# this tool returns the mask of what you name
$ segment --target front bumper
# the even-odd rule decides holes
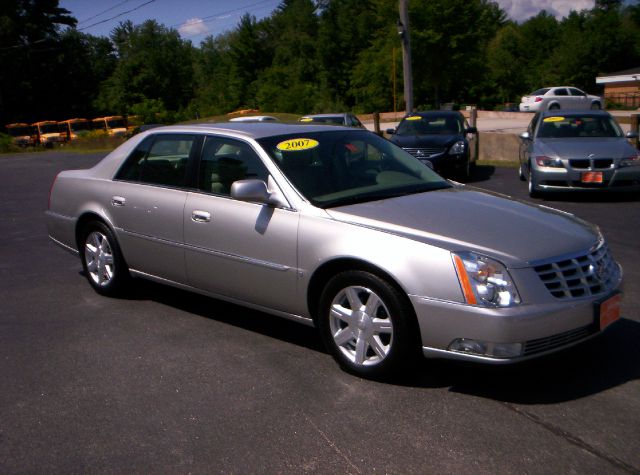
[[[535,168],[533,172],[536,184],[540,190],[559,192],[575,190],[596,191],[619,191],[623,192],[636,191],[640,191],[640,166],[618,168],[585,170],[579,169],[555,168]],[[602,173],[602,183],[584,183],[582,177],[584,172],[597,172]]]
[[[417,315],[422,337],[422,348],[424,356],[459,360],[476,361],[493,364],[509,364],[535,358],[567,348],[587,340],[601,333],[605,328],[600,329],[600,304],[620,293],[617,289],[599,296],[586,299],[580,299],[542,304],[532,304],[506,308],[487,308],[410,296]],[[521,348],[516,354],[496,356],[485,353],[452,349],[452,343],[460,341],[489,343],[490,348],[513,347]]]
[[[415,157],[424,162],[430,162],[436,172],[442,174],[455,173],[464,170],[469,159],[467,154],[453,154],[443,153],[441,154],[435,155],[425,158]]]

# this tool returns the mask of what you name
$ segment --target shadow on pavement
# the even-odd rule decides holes
[[[568,192],[548,192],[543,193],[533,201],[549,201],[566,202],[585,203],[629,202],[640,201],[640,192],[609,192],[587,191],[572,191]]]
[[[451,391],[493,399],[498,401],[522,404],[551,404],[578,399],[601,392],[640,378],[640,347],[637,343],[640,338],[640,323],[623,319],[603,333],[590,341],[555,354],[532,361],[508,366],[490,366],[477,364],[442,361],[425,361],[415,373],[413,381],[405,381],[406,385],[421,387],[433,387],[430,373],[439,379],[442,386],[449,386]]]
[[[466,183],[475,183],[479,182],[488,181],[495,172],[495,167],[487,165],[477,165],[472,171],[470,175],[467,179],[461,180],[461,182]]]
[[[420,359],[407,375],[401,375],[390,384],[420,388],[447,388],[452,391],[500,401],[522,404],[550,404],[578,399],[607,390],[640,378],[640,323],[623,318],[602,334],[590,341],[558,353],[532,361],[509,366],[495,366],[439,360]],[[197,315],[322,353],[326,352],[314,328],[281,318],[208,297],[146,281],[137,281],[136,285],[129,298],[133,300],[152,300]],[[335,370],[341,372],[336,363]]]

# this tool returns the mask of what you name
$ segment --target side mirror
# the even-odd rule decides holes
[[[389,128],[388,130],[387,128],[385,132],[390,135],[394,135],[396,133],[396,129],[394,128]]]
[[[256,179],[247,179],[243,180],[239,180],[232,183],[230,192],[231,197],[240,201],[256,202],[278,207],[289,207],[288,203],[284,199],[279,192],[269,192],[266,184],[264,181]]]
[[[520,134],[519,137],[524,140],[531,140],[531,137],[529,132],[524,132]]]
[[[630,131],[625,134],[626,138],[631,139],[635,139],[639,137],[639,134],[636,132]]]
[[[465,129],[465,133],[470,134],[477,134],[478,131],[476,127],[467,127],[469,128]]]

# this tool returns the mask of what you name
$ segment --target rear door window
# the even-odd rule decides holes
[[[147,138],[133,151],[116,175],[117,180],[131,181],[146,184],[180,188],[188,187],[188,165],[197,148],[198,136],[189,134],[157,134]]]

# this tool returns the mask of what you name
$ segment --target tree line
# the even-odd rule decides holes
[[[358,113],[403,110],[401,45],[397,30],[398,0],[283,0],[269,16],[259,20],[247,13],[234,29],[216,36],[209,36],[198,46],[181,37],[178,31],[151,20],[138,25],[126,20],[114,28],[108,38],[83,33],[76,28],[77,20],[55,0],[3,0],[0,15],[0,123],[119,114],[137,115],[149,122],[169,122],[226,113],[242,108],[274,112],[307,113],[350,110]],[[413,56],[414,102],[418,109],[438,108],[442,103],[476,104],[484,108],[497,108],[508,102],[518,102],[520,96],[544,85],[568,84],[596,93],[595,76],[640,66],[640,5],[616,0],[597,0],[594,9],[575,12],[560,20],[544,11],[522,23],[511,22],[497,3],[489,0],[410,0],[409,9]]]

